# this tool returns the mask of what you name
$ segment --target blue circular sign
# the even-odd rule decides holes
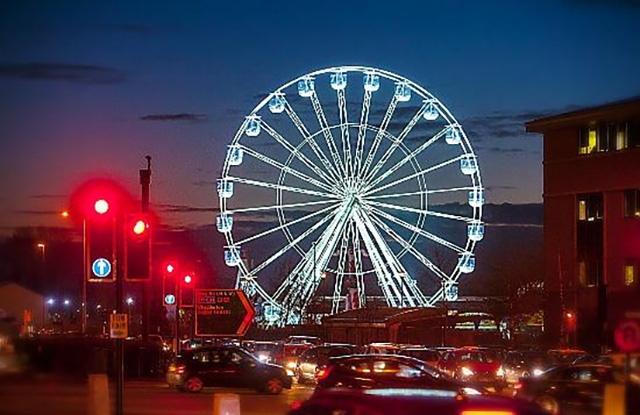
[[[107,259],[103,258],[98,258],[93,262],[92,267],[92,271],[95,276],[99,278],[104,278],[108,276],[111,272],[111,268],[112,268],[111,264]]]
[[[176,300],[175,296],[171,294],[167,294],[164,298],[165,302],[167,305],[171,305],[175,304]]]

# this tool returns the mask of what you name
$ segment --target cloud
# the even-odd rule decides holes
[[[515,190],[518,188],[514,186],[508,186],[502,185],[504,186],[487,186],[484,188],[486,191],[505,190]]]
[[[197,207],[185,205],[160,204],[156,206],[160,211],[168,213],[204,213],[215,212],[219,211],[219,207]]]
[[[182,122],[201,122],[206,121],[207,117],[203,114],[185,113],[178,113],[174,114],[152,114],[143,116],[138,119],[145,121]]]
[[[34,199],[55,200],[65,199],[69,196],[65,195],[31,195],[30,198]]]
[[[497,153],[508,154],[523,153],[524,151],[523,149],[519,148],[509,148],[491,147],[487,148],[481,147],[477,147],[478,150]]]
[[[40,62],[38,63],[8,63],[0,64],[0,77],[16,79],[33,80],[46,80],[61,81],[80,84],[101,85],[121,83],[126,80],[126,76],[122,71],[112,68],[101,66],[78,64],[69,64]]]

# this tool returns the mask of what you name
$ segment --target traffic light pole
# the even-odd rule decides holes
[[[150,194],[151,168],[151,156],[147,155],[146,157],[147,163],[147,168],[139,170],[139,179],[141,187],[141,212],[148,212],[149,208]],[[144,280],[142,288],[142,309],[143,313],[142,324],[142,336],[145,341],[148,339],[149,329],[149,321],[150,309],[149,292],[150,282]]]
[[[121,217],[123,213],[119,212],[117,216],[115,228],[116,236],[115,275],[116,293],[116,314],[122,314],[124,309],[123,304],[124,260],[123,262],[124,254],[123,250],[124,242],[124,221]],[[125,339],[121,338],[115,338],[116,390],[116,394],[115,415],[123,415],[123,399],[124,377],[124,343]]]

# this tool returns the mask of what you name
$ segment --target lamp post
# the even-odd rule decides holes
[[[45,253],[46,245],[43,243],[39,243],[38,242],[37,247],[40,251],[41,260],[44,261],[45,261],[46,258]]]

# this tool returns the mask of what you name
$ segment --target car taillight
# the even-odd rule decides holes
[[[522,389],[523,387],[523,383],[521,381],[517,381],[519,382],[516,382],[514,386],[514,390],[516,390],[517,391]]]
[[[316,380],[322,380],[326,378],[329,374],[331,370],[331,367],[320,367],[322,368],[317,368],[315,375]]]
[[[181,374],[185,372],[186,366],[184,365],[178,365],[180,366],[176,366],[176,373]]]
[[[295,410],[299,409],[302,405],[302,401],[295,401],[291,404],[290,408],[291,410]]]

